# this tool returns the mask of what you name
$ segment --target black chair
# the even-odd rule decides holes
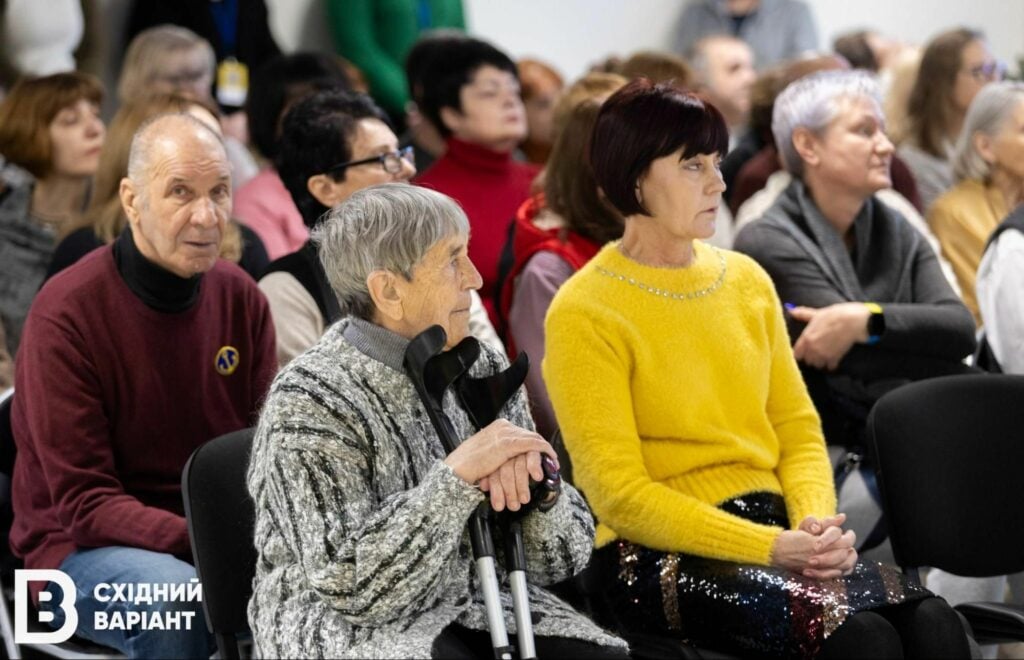
[[[966,375],[943,377],[909,384],[883,396],[876,404],[867,422],[894,555],[907,574],[916,575],[918,567],[932,567],[967,577],[990,577],[1024,571],[1024,483],[1019,474],[1024,461],[1024,376],[996,375]],[[968,603],[955,608],[969,621],[978,644],[1024,641],[1024,610],[999,603]]]
[[[237,659],[241,656],[236,635],[250,633],[247,615],[247,606],[251,594],[257,559],[254,543],[255,509],[245,483],[254,430],[250,428],[220,436],[196,449],[184,467],[182,478],[182,492],[196,570],[203,589],[203,605],[209,631],[215,636],[221,658]]]

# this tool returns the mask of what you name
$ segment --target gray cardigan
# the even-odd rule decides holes
[[[770,275],[783,302],[814,307],[852,301],[873,301],[883,305],[886,328],[879,342],[873,346],[855,345],[839,364],[839,373],[864,382],[884,378],[918,378],[947,370],[975,350],[973,318],[943,276],[934,252],[924,239],[899,213],[870,197],[854,221],[855,248],[851,254],[840,235],[821,214],[801,180],[794,180],[761,219],[746,226],[736,238],[735,249],[753,257]],[[801,323],[789,326],[794,340],[802,329]]]
[[[367,322],[344,320],[329,328],[316,345],[287,365],[272,384],[256,433],[247,483],[256,505],[256,545],[260,556],[248,615],[260,653],[272,657],[430,657],[433,640],[451,622],[486,631],[486,617],[466,531],[468,517],[485,496],[443,464],[444,450],[401,364],[407,340]],[[578,491],[567,485],[557,505],[547,513],[532,513],[523,520],[536,635],[574,638],[612,646],[626,646],[540,586],[559,582],[584,568],[590,557],[594,531],[591,515]],[[449,394],[444,407],[462,438],[476,431]],[[506,408],[507,420],[532,429],[522,390]],[[503,366],[502,359],[485,345],[473,375],[495,372]],[[510,634],[515,630],[507,587],[501,592]]]

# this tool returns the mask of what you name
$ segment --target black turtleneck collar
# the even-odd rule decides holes
[[[126,227],[113,245],[113,253],[117,269],[131,291],[145,304],[156,311],[168,313],[183,312],[191,308],[198,298],[202,276],[198,275],[186,279],[176,275],[147,259],[139,250],[135,243],[130,226]]]

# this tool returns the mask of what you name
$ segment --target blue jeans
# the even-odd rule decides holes
[[[75,635],[117,649],[131,658],[209,658],[214,648],[213,637],[209,634],[200,602],[183,600],[142,603],[111,599],[104,603],[95,597],[94,588],[101,583],[118,584],[162,583],[188,585],[196,576],[194,567],[168,554],[127,547],[107,547],[78,551],[68,556],[59,567],[76,584],[77,594],[75,605],[80,620]],[[194,612],[189,630],[184,629],[186,616],[180,616],[181,630],[142,630],[138,624],[128,629],[97,630],[94,624],[96,612],[105,612],[108,620],[123,620],[128,612],[142,612],[144,622],[153,614]],[[57,630],[65,620],[63,609],[53,607],[63,599],[60,586],[50,582],[45,589],[53,594],[50,602],[40,602],[40,609],[53,610],[54,618],[50,625]],[[113,596],[116,591],[108,589],[100,595]]]

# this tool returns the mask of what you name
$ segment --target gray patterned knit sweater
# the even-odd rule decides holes
[[[257,430],[247,482],[256,506],[256,546],[260,555],[248,614],[257,646],[264,656],[289,657],[429,658],[433,641],[450,622],[486,631],[485,612],[473,565],[465,524],[484,494],[457,477],[443,461],[445,452],[411,383],[400,368],[407,340],[367,322],[343,320],[329,329],[315,346],[288,364],[272,385]],[[625,645],[539,586],[557,582],[581,570],[589,560],[594,532],[591,517],[579,493],[567,485],[557,505],[547,513],[531,513],[524,521],[531,606],[537,635],[575,638],[606,645]],[[532,429],[522,391],[504,410],[511,423]],[[458,433],[465,438],[475,431],[450,394],[444,405]],[[493,373],[505,365],[485,346],[473,374]],[[510,633],[515,631],[507,583],[501,591]]]

